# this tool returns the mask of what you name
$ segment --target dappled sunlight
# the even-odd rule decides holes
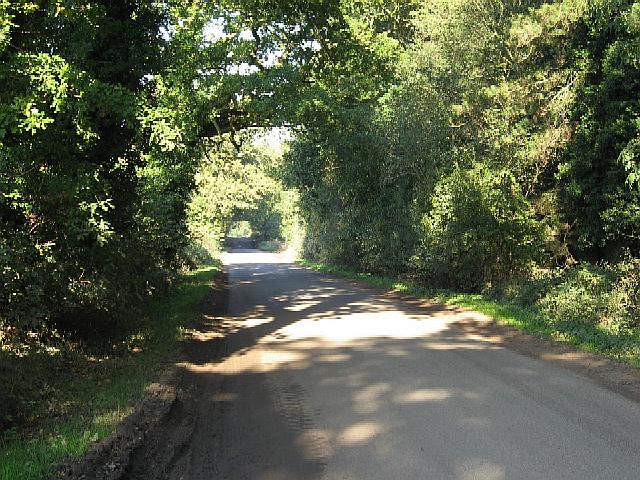
[[[291,368],[296,368],[296,362],[304,361],[309,355],[298,351],[284,349],[280,350],[271,349],[266,351],[251,350],[250,355],[247,350],[242,350],[219,362],[199,365],[190,363],[181,363],[180,366],[191,372],[209,373],[213,373],[225,375],[235,375],[245,373],[264,373],[274,371],[284,367]],[[302,367],[308,367],[310,364],[306,364]]]
[[[373,422],[361,422],[347,427],[338,435],[337,440],[341,445],[353,446],[362,444],[370,441],[383,432],[383,428],[380,424]]]
[[[528,362],[481,337],[452,327],[452,323],[480,317],[464,310],[430,304],[412,304],[392,297],[382,298],[371,291],[282,264],[256,265],[254,254],[239,253],[245,267],[230,271],[231,292],[229,309],[225,317],[206,317],[199,338],[202,350],[190,360],[179,365],[194,382],[219,380],[221,389],[204,409],[235,412],[230,425],[249,415],[244,432],[252,432],[267,419],[283,431],[285,447],[296,452],[296,459],[317,468],[317,476],[299,476],[288,467],[266,464],[257,478],[278,478],[294,480],[310,478],[353,479],[430,478],[497,480],[518,477],[520,461],[530,466],[534,478],[544,478],[534,447],[544,443],[548,456],[569,448],[562,438],[538,426],[540,417],[558,429],[572,429],[571,424],[554,424],[557,408],[570,408],[554,403],[540,407],[531,402],[531,398],[547,398],[539,393],[552,388],[572,392],[573,382],[553,374],[544,375]],[[529,410],[530,418],[522,418],[522,404]],[[270,431],[255,430],[257,436],[268,435]]]
[[[476,391],[470,390],[468,391],[464,391],[460,393],[460,396],[465,399],[470,400],[479,401],[483,402],[490,401],[493,395],[488,392],[487,393]]]
[[[321,355],[315,358],[315,362],[342,362],[349,361],[351,357],[350,355],[338,353],[333,354],[327,354]]]
[[[104,429],[106,428],[110,429],[133,411],[133,407],[128,407],[126,408],[119,408],[112,410],[107,411],[107,412],[100,415],[96,415],[92,421],[92,426]]]
[[[409,353],[406,349],[400,348],[388,348],[384,353],[389,356],[396,357],[404,357],[409,355]]]
[[[220,256],[222,262],[226,265],[262,264],[282,264],[293,263],[295,259],[295,255],[290,251],[279,253],[274,253],[264,252],[257,250],[241,250],[243,251],[226,252],[222,252]]]
[[[308,353],[286,349],[280,350],[270,349],[262,352],[262,362],[269,370],[278,368],[284,365],[291,365],[297,362],[303,361],[310,357]]]
[[[199,341],[204,342],[209,341],[215,339],[221,339],[225,337],[225,333],[221,331],[206,331],[194,330],[190,332],[193,339]]]
[[[312,300],[303,300],[293,305],[284,307],[285,309],[286,310],[294,312],[299,312],[305,310],[309,308],[317,305],[321,303],[320,301]]]
[[[502,480],[506,478],[505,470],[504,466],[481,459],[471,459],[456,465],[455,470],[457,477],[461,480]]]
[[[318,301],[318,299],[329,299],[338,296],[349,295],[349,291],[345,289],[342,289],[332,286],[330,287],[310,288],[306,288],[303,290],[294,292],[294,294],[275,295],[272,299],[279,302],[295,303],[300,302],[302,303],[312,301]]]
[[[335,434],[329,430],[316,428],[309,428],[297,436],[296,443],[302,450],[304,452],[305,458],[312,460],[323,460],[334,454],[334,448]]]
[[[394,401],[398,403],[415,403],[437,401],[442,401],[451,397],[451,392],[444,389],[421,389],[394,396]]]
[[[445,329],[446,325],[441,322],[430,321],[425,317],[424,319],[408,317],[405,313],[398,310],[387,310],[384,314],[363,312],[353,313],[347,315],[343,314],[328,318],[321,318],[321,321],[313,321],[319,316],[303,319],[284,328],[280,331],[290,339],[316,338],[326,341],[339,343],[356,341],[363,338],[392,338],[401,339],[418,338],[431,335]]]
[[[484,350],[499,349],[502,348],[488,343],[482,342],[467,341],[463,342],[459,341],[458,342],[454,341],[441,342],[435,341],[427,341],[422,343],[422,347],[434,350],[457,350],[461,349],[468,350]]]
[[[218,338],[223,338],[231,334],[236,333],[243,329],[255,327],[266,324],[273,321],[275,317],[269,316],[249,316],[246,318],[221,318],[205,316],[205,323],[209,328],[204,329],[192,330],[192,338],[201,341],[206,341]],[[256,312],[257,315],[265,309],[260,308]]]
[[[568,365],[582,365],[587,364],[591,368],[606,367],[608,363],[607,359],[603,358],[598,358],[586,352],[568,351],[569,352],[555,353],[543,353],[541,356],[542,359],[558,362]]]
[[[507,0],[172,1],[0,1],[0,51],[2,55],[0,107],[0,480],[37,478],[229,480],[369,480],[640,479],[640,273],[640,0]]]
[[[362,414],[374,413],[376,411],[380,408],[382,397],[386,394],[392,391],[392,386],[388,383],[378,383],[369,385],[354,394],[353,398],[354,406],[354,410]]]
[[[245,320],[242,324],[242,327],[247,328],[255,327],[269,323],[273,321],[274,317],[270,316],[268,317],[261,317],[249,318]]]

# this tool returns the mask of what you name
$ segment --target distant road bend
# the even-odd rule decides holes
[[[468,313],[437,306],[424,308],[395,299],[376,290],[317,273],[288,262],[285,255],[242,250],[224,256],[229,274],[228,312],[221,318],[211,318],[183,365],[184,383],[192,388],[192,429],[166,476],[173,479],[286,480],[367,480],[436,479],[477,480],[640,479],[640,409],[638,404],[568,370],[518,354],[463,332],[450,324]]]

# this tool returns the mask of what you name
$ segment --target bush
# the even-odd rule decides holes
[[[619,312],[619,300],[614,288],[615,282],[615,272],[610,268],[592,265],[581,265],[581,266],[564,270],[555,285],[551,285],[548,292],[537,302],[540,309],[548,318],[555,322],[582,323],[595,325],[602,324],[610,324]]]
[[[31,244],[26,236],[10,232],[0,231],[0,325],[4,322],[10,325],[32,328],[40,325],[43,320],[51,314],[50,304],[45,293],[45,283],[47,267],[47,263],[35,246]]]
[[[577,324],[598,326],[613,334],[640,327],[640,259],[629,258],[616,264],[601,263],[595,264],[585,263],[560,270],[544,270],[534,277],[513,279],[489,291],[492,296],[508,300],[522,306],[535,308],[554,324]]]
[[[181,254],[184,265],[184,267],[188,270],[194,269],[202,265],[210,264],[215,260],[211,250],[201,242],[195,239],[190,239],[189,243],[186,244]]]
[[[615,287],[620,302],[620,306],[624,309],[624,314],[619,321],[622,326],[626,328],[636,328],[640,327],[640,259],[634,258],[630,258],[620,263],[617,267],[619,274]]]
[[[538,303],[543,313],[556,322],[575,322],[593,324],[615,332],[640,326],[640,263],[636,258],[613,265],[603,263],[596,265],[586,264],[563,271],[560,279]]]
[[[533,216],[532,210],[514,177],[507,170],[493,171],[485,166],[479,165],[469,169],[458,168],[437,183],[432,199],[431,209],[422,219],[422,242],[414,259],[414,264],[419,277],[438,287],[459,288],[467,291],[477,290],[528,270],[541,255],[543,240],[543,231]]]

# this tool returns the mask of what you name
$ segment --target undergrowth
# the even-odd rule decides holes
[[[194,315],[194,308],[206,295],[220,271],[218,264],[205,267],[183,275],[174,289],[166,296],[152,302],[137,323],[140,327],[125,338],[114,341],[110,349],[99,352],[62,340],[50,345],[41,344],[34,348],[11,348],[5,344],[0,354],[0,378],[5,396],[10,396],[15,408],[8,409],[2,419],[3,429],[0,439],[0,480],[36,480],[46,476],[54,465],[67,458],[79,457],[85,453],[91,443],[112,433],[120,421],[130,413],[147,386],[156,378],[158,372],[175,353],[185,325]]]

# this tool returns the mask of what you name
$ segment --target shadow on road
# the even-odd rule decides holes
[[[383,296],[379,291],[322,275],[292,264],[272,262],[262,254],[243,252],[230,260],[228,310],[222,315],[205,311],[180,367],[191,413],[183,422],[193,426],[190,436],[175,453],[167,478],[304,480],[309,479],[418,479],[593,478],[593,471],[606,472],[609,478],[635,478],[634,453],[640,444],[633,428],[640,427],[639,413],[620,400],[617,415],[601,416],[601,408],[612,403],[606,393],[556,368],[543,368],[536,362],[465,334],[450,324],[475,314],[444,306],[411,304]]]

